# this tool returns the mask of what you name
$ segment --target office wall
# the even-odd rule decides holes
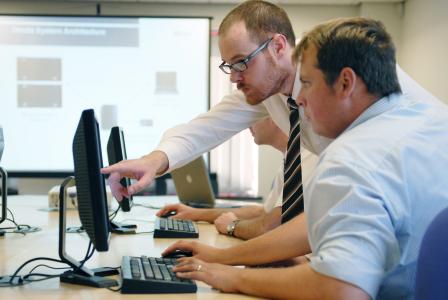
[[[444,0],[406,0],[404,7],[402,28],[402,41],[400,50],[400,62],[403,68],[415,79],[436,96],[448,104],[448,87],[447,83],[448,57],[448,20],[447,16],[448,8],[448,1]]]
[[[387,3],[365,3],[357,5],[282,5],[289,15],[298,38],[305,31],[320,22],[337,17],[366,16],[381,19],[393,37],[397,45],[399,62],[413,77],[437,96],[448,101],[448,92],[445,83],[445,75],[448,65],[448,60],[443,53],[448,53],[447,44],[448,28],[446,19],[442,14],[447,11],[448,5],[444,0],[407,0],[405,4]],[[235,5],[211,4],[180,4],[146,3],[106,3],[101,6],[101,13],[112,15],[207,16],[212,16],[212,30],[216,30],[225,14],[232,9]],[[95,14],[96,8],[94,3],[47,1],[1,1],[0,6],[0,13]],[[259,194],[263,196],[267,195],[273,178],[282,159],[276,151],[267,147],[262,147],[258,153],[258,162],[264,162],[258,169],[258,184]],[[60,180],[48,179],[21,179],[14,182],[19,188],[22,193],[46,193],[51,185],[59,184]],[[226,77],[214,75],[211,71],[212,103],[216,103],[224,92],[232,87],[226,81]],[[217,44],[217,37],[212,37],[212,62],[219,61],[220,56]],[[214,87],[221,87],[219,92],[214,91]]]

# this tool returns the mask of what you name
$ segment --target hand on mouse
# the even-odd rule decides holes
[[[193,253],[191,251],[181,250],[177,249],[179,250],[172,251],[174,252],[167,253],[162,257],[166,258],[174,258],[189,257],[193,256]]]
[[[192,252],[193,256],[202,260],[210,262],[216,262],[225,263],[225,261],[220,261],[223,257],[223,251],[227,250],[210,246],[194,241],[185,241],[181,240],[173,244],[163,251],[161,254],[164,257],[177,250],[188,251]]]
[[[196,221],[201,221],[200,216],[200,210],[195,208],[190,207],[183,204],[169,204],[164,207],[156,213],[156,216],[161,217],[168,214],[170,212],[175,212],[175,214],[170,218],[176,219],[180,219]]]

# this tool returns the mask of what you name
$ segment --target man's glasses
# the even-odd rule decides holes
[[[247,63],[263,50],[265,49],[273,38],[274,37],[271,37],[259,46],[258,48],[243,59],[235,63],[231,64],[227,64],[223,61],[219,67],[223,72],[227,74],[231,74],[232,69],[237,72],[242,72],[246,70],[248,68]]]

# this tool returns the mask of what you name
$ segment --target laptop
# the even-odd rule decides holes
[[[201,156],[184,166],[172,171],[171,174],[178,198],[179,198],[180,202],[189,206],[201,208],[210,208],[214,207],[227,208],[233,208],[241,206],[224,203],[216,203],[214,194],[205,162],[202,156]]]

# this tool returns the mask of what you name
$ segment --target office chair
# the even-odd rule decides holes
[[[448,208],[444,208],[434,219],[430,224],[422,240],[419,256],[417,262],[415,296],[415,300],[432,299],[430,300],[444,299],[448,299],[448,290],[447,286],[448,282]]]

